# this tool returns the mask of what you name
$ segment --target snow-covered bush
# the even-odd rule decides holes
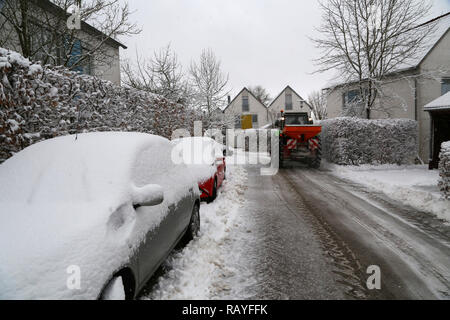
[[[441,191],[446,199],[450,199],[450,141],[442,143],[441,150],[439,157],[440,157],[439,166],[439,172],[440,178],[439,183],[439,187]]]
[[[40,64],[34,64],[17,53],[0,48],[0,162],[33,143],[56,136],[91,131],[133,131],[150,133],[169,137],[176,128],[190,128],[197,115],[194,111],[159,96],[135,89],[122,87],[95,77],[79,74],[60,67],[41,66]]]
[[[343,165],[378,164],[408,164],[413,163],[417,155],[418,143],[418,129],[416,121],[407,119],[391,119],[369,120],[357,118],[343,117],[321,121],[321,125],[323,126],[321,135],[322,141],[322,152],[325,159],[330,162]]]

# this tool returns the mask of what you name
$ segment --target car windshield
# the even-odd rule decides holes
[[[288,125],[297,125],[297,124],[301,125],[308,124],[308,119],[306,114],[304,115],[285,115],[285,124]]]

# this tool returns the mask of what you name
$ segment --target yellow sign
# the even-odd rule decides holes
[[[242,129],[251,129],[252,127],[252,115],[242,115],[241,118],[241,123]]]

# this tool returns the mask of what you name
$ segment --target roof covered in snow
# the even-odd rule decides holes
[[[269,109],[273,104],[285,91],[289,89],[290,90],[299,97],[299,98],[305,102],[308,107],[310,107],[308,102],[291,87],[288,85],[272,100],[269,104]]]
[[[450,14],[437,20],[435,30],[426,39],[422,49],[418,55],[403,64],[398,66],[396,71],[400,71],[406,69],[415,67],[422,63],[426,57],[437,44],[439,41],[446,33],[450,28]]]
[[[450,111],[450,92],[447,93],[436,99],[424,106],[424,110],[427,111],[438,110],[449,109]]]
[[[220,108],[223,113],[230,105],[232,105],[239,95],[244,91],[245,91],[255,98],[257,102],[259,102],[263,107],[267,109],[267,106],[258,99],[250,90],[245,87],[231,100],[232,101],[225,106]]]
[[[116,39],[112,38],[85,21],[81,21],[81,26],[82,30],[86,32],[95,36],[99,36],[105,39],[107,43],[114,47],[122,47],[123,49],[127,49],[127,47]],[[47,0],[33,0],[34,4],[40,6],[41,8],[50,12],[55,12],[58,14],[64,13],[68,18],[71,14],[64,12],[64,9],[59,6],[51,1]]]
[[[438,43],[450,29],[450,13],[441,17],[436,18],[436,25],[434,31],[430,33],[430,34],[422,45],[421,51],[415,56],[401,64],[394,70],[390,73],[404,72],[415,68],[419,66],[425,59]],[[338,74],[332,78],[326,83],[325,88],[330,89],[347,83],[351,83],[353,81],[343,81]],[[434,19],[424,23],[417,27],[421,27],[428,23],[433,21]]]

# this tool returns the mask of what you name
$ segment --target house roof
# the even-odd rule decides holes
[[[282,93],[286,91],[288,89],[289,89],[293,92],[304,101],[307,105],[308,107],[309,105],[309,103],[298,94],[293,88],[288,85],[271,101],[271,103],[269,105],[269,109],[275,101],[280,97]]]
[[[246,91],[252,96],[256,99],[256,101],[260,103],[263,107],[267,109],[267,106],[266,106],[260,101],[259,100],[252,92],[245,87],[231,100],[231,101],[226,107],[222,109],[222,112],[226,112],[225,111],[229,106],[233,104],[233,103],[237,98],[243,91]]]
[[[432,51],[450,30],[450,12],[447,13],[435,18],[428,21],[414,28],[420,28],[430,23],[436,22],[436,27],[433,33],[428,37],[423,45],[420,53],[416,56],[401,64],[397,66],[395,70],[386,75],[387,76],[416,70],[419,65],[425,60]],[[334,78],[329,81],[324,89],[330,89],[341,86],[347,84],[355,82],[356,81],[351,81],[343,82],[338,79]]]
[[[426,111],[445,110],[450,110],[450,92],[447,93],[436,99],[424,106],[424,110]]]
[[[88,23],[81,20],[81,26],[82,30],[88,33],[96,36],[107,37],[106,42],[110,45],[116,47],[121,47],[124,49],[128,49],[125,45],[118,41],[108,36]],[[65,10],[49,0],[33,0],[34,3],[39,6],[43,9],[60,14],[62,13],[69,17],[70,15],[69,13],[65,12]]]

